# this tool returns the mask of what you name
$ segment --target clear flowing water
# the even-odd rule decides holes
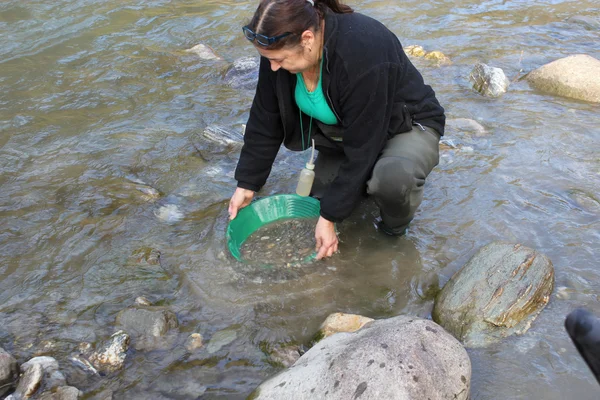
[[[482,246],[493,240],[520,242],[550,256],[556,270],[556,288],[551,301],[527,333],[482,350],[469,351],[473,365],[472,394],[473,399],[597,399],[598,385],[564,332],[563,320],[572,308],[584,306],[599,314],[600,276],[597,259],[600,237],[600,106],[546,95],[517,80],[503,98],[486,99],[472,91],[466,77],[478,60],[503,69],[511,79],[555,59],[582,52],[600,59],[600,33],[566,20],[576,14],[600,19],[600,6],[596,0],[478,1],[405,1],[371,0],[348,3],[385,23],[406,44],[444,52],[454,63],[439,67],[423,59],[414,60],[452,118],[472,118],[487,128],[487,136],[452,136],[463,148],[442,151],[442,161],[429,178],[422,206],[406,238],[383,238],[373,227],[374,208],[366,202],[340,227],[340,255],[293,272],[239,266],[228,257],[224,241],[228,199],[235,187],[232,175],[237,158],[236,151],[209,151],[210,157],[198,156],[198,134],[211,123],[237,130],[246,118],[253,93],[225,86],[222,78],[231,60],[255,53],[239,30],[253,12],[256,1],[58,0],[50,2],[5,0],[0,5],[0,180],[0,344],[23,362],[36,353],[57,357],[70,382],[92,399],[108,388],[116,399],[157,398],[243,399],[262,381],[276,372],[260,351],[261,343],[306,342],[329,313],[340,311],[382,318],[402,313],[430,317],[432,295]],[[105,377],[89,377],[67,359],[80,341],[99,342],[117,330],[114,316],[141,295],[178,313],[180,335],[169,349],[146,352],[130,350],[124,370]],[[283,153],[261,195],[292,192],[305,155]],[[201,333],[207,341],[225,336],[227,344],[189,354],[183,344],[191,332]],[[200,42],[212,47],[223,59],[206,61],[184,51]],[[161,265],[144,261],[151,248],[161,251]],[[151,187],[161,192],[158,199],[141,192]],[[161,208],[173,211],[159,219]]]

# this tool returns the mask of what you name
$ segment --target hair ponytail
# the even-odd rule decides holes
[[[314,0],[315,7],[321,9],[321,6],[324,5],[329,9],[335,13],[339,14],[352,13],[353,9],[349,6],[344,4],[337,0]]]
[[[264,48],[270,50],[274,50],[289,46],[299,45],[301,38],[301,34],[308,29],[312,29],[317,32],[320,28],[320,23],[328,9],[337,14],[352,13],[353,9],[337,0],[261,0],[260,4],[251,20],[246,26],[254,32],[269,37],[275,37],[290,32],[292,34]]]

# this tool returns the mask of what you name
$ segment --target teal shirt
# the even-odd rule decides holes
[[[322,88],[322,80],[321,80],[323,64],[321,60],[321,71],[316,89],[312,92],[308,91],[302,76],[299,72],[297,75],[297,81],[295,89],[295,99],[298,106],[302,112],[328,125],[336,125],[338,122],[335,115],[327,103]]]

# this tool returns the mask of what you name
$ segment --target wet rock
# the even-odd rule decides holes
[[[135,299],[135,303],[136,305],[147,306],[152,306],[152,304],[150,300],[143,296],[140,296]]]
[[[138,249],[137,249],[132,252],[132,258],[134,258],[136,263],[146,263],[150,265],[159,265],[160,263],[161,252],[159,250],[149,247],[143,247]]]
[[[0,347],[0,397],[10,390],[15,386],[17,381],[19,377],[19,367],[15,358],[10,354]]]
[[[519,244],[511,244],[499,242],[492,242],[478,251],[450,280],[444,287],[436,299],[432,315],[433,319],[469,347],[484,347],[512,334],[521,334],[528,330],[531,324],[548,302],[554,285],[554,270],[551,262],[546,256]]]
[[[585,54],[579,54],[570,56],[554,61],[539,68],[529,73],[526,77],[531,86],[539,90],[550,94],[572,98],[596,103],[600,103],[600,60]]]
[[[111,336],[109,340],[104,343],[94,352],[90,355],[89,360],[96,369],[103,372],[114,372],[121,368],[124,364],[126,356],[126,352],[129,347],[130,338],[128,334],[123,331],[118,331]]]
[[[404,48],[405,53],[410,56],[419,57],[424,57],[427,53],[422,46],[418,45],[412,45]]]
[[[203,44],[199,44],[189,49],[185,50],[185,52],[196,54],[200,59],[205,60],[218,60],[223,59],[217,55],[211,47]]]
[[[203,345],[203,338],[201,334],[197,333],[192,333],[188,338],[186,342],[186,349],[190,352],[192,352],[202,347]]]
[[[113,391],[110,389],[106,389],[90,397],[86,397],[87,399],[92,400],[113,400]]]
[[[291,343],[282,343],[274,346],[271,346],[267,344],[262,345],[261,349],[268,358],[269,363],[275,366],[288,368],[296,362],[301,356],[305,352],[303,348],[297,344]]]
[[[484,96],[491,97],[498,97],[507,91],[510,83],[508,79],[505,75],[502,69],[488,66],[488,65],[481,63],[477,63],[470,74],[469,79],[473,84],[473,88],[478,92]]]
[[[243,57],[235,60],[227,71],[224,78],[225,83],[232,88],[241,89],[254,89],[258,81],[258,74],[260,63],[259,58],[255,57]]]
[[[420,58],[424,58],[428,60],[433,61],[439,66],[444,65],[451,65],[452,63],[450,59],[440,51],[434,50],[436,51],[427,52],[422,46],[418,45],[412,45],[404,48],[405,53],[409,56]]]
[[[125,329],[133,338],[133,343],[136,350],[152,350],[163,347],[165,341],[160,339],[170,330],[178,327],[177,316],[170,310],[160,307],[150,307],[146,308],[130,308],[120,311],[116,318],[116,323]]]
[[[39,356],[51,353],[52,352],[56,351],[57,345],[56,341],[50,340],[45,340],[41,342],[40,342],[38,346],[38,348],[35,353],[36,356]]]
[[[470,390],[471,364],[467,353],[457,340],[432,321],[406,316],[400,316],[392,318],[374,321],[355,333],[340,333],[325,339],[305,353],[292,367],[261,384],[250,398],[257,400],[297,398],[338,400],[357,399],[363,400],[394,399],[468,399]]]
[[[39,400],[77,400],[82,394],[77,388],[69,386],[58,387],[55,391],[49,392],[45,392],[40,395]]]
[[[452,63],[450,59],[440,51],[434,51],[430,52],[425,55],[425,59],[427,59],[436,62],[438,66],[443,65],[451,65]]]
[[[448,118],[446,121],[446,131],[445,135],[452,136],[459,134],[466,134],[476,136],[485,136],[487,133],[486,129],[478,122],[472,119],[464,118]]]
[[[600,18],[596,18],[589,16],[583,16],[573,16],[567,19],[568,23],[580,25],[590,30],[600,30]]]
[[[57,387],[63,386],[66,384],[66,380],[63,374],[59,370],[59,363],[52,357],[43,356],[41,357],[34,357],[27,362],[21,365],[21,373],[26,375],[29,374],[29,370],[33,368],[31,374],[31,382],[35,382],[38,374],[36,366],[40,366],[42,373],[40,384],[38,386],[40,392],[51,390]]]
[[[89,373],[93,375],[95,375],[99,374],[98,370],[81,354],[74,354],[69,357],[70,361],[77,366],[87,373]]]
[[[218,145],[227,146],[239,146],[243,145],[243,132],[241,131],[231,130],[221,126],[217,125],[211,125],[206,128],[202,133],[202,138],[208,141]]]
[[[39,389],[41,385],[44,372],[41,364],[36,363],[31,365],[25,370],[23,370],[18,384],[14,396],[18,399],[26,399],[30,397]]]
[[[360,329],[368,323],[374,320],[373,319],[359,315],[340,313],[335,313],[329,315],[321,325],[313,341],[313,342],[317,342],[323,339],[340,332],[354,332]]]
[[[159,199],[161,197],[161,193],[156,189],[148,186],[139,186],[135,188],[142,193],[142,199],[146,200],[147,201],[151,201]]]
[[[218,352],[222,348],[237,339],[237,332],[232,329],[226,329],[217,332],[212,336],[207,346],[208,353],[212,354]]]

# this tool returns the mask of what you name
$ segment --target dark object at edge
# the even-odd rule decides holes
[[[583,309],[577,309],[569,313],[565,321],[565,327],[568,333],[579,352],[584,359],[599,383],[600,383],[600,319],[588,311]]]

